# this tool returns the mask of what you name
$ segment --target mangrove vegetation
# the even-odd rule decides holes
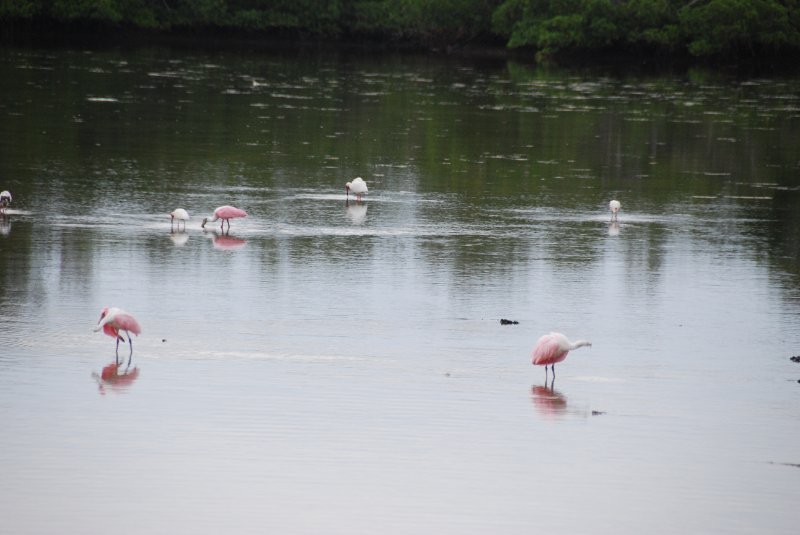
[[[800,51],[800,0],[0,0],[0,25],[5,36],[43,32],[60,34],[128,31],[162,34],[201,32],[205,35],[245,34],[259,38],[356,42],[375,42],[432,47],[456,47],[468,45],[498,45],[543,57],[588,52],[592,54],[625,53],[662,57],[733,58],[790,57]]]

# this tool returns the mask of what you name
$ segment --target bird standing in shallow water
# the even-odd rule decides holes
[[[8,207],[12,200],[12,197],[9,191],[3,190],[0,194],[0,213],[5,213],[5,209]]]
[[[187,211],[181,208],[177,208],[177,209],[170,213],[171,219],[171,228],[173,223],[177,220],[178,230],[180,232],[180,222],[183,221],[183,227],[185,232],[186,226],[186,222],[190,217]]]
[[[617,215],[621,208],[621,204],[619,201],[615,200],[611,200],[609,203],[609,208],[612,214],[611,219],[613,220],[617,220]]]
[[[532,364],[545,366],[547,382],[547,366],[551,365],[553,373],[553,380],[555,377],[554,364],[565,360],[569,351],[582,347],[587,346],[591,347],[592,343],[582,340],[572,343],[567,337],[560,333],[552,332],[540,337],[532,353]]]
[[[128,362],[128,366],[130,366],[132,354],[132,341],[131,332],[138,336],[141,332],[141,328],[136,319],[131,315],[122,309],[115,307],[106,307],[103,308],[97,325],[94,330],[96,332],[102,329],[105,334],[116,339],[116,362],[119,366],[118,349],[120,340],[125,341],[123,337],[119,334],[119,331],[125,331],[128,337],[128,341],[130,346],[130,352]]]
[[[357,201],[362,201],[362,195],[368,193],[367,183],[360,177],[356,177],[352,182],[348,182],[345,184],[346,194],[349,199],[349,192],[352,191],[356,196]]]
[[[220,229],[223,229],[226,220],[228,224],[228,231],[230,228],[230,219],[242,217],[247,217],[247,213],[243,210],[229,205],[224,205],[215,209],[212,218],[204,218],[200,228],[204,228],[208,221],[214,222],[218,220],[222,220]]]

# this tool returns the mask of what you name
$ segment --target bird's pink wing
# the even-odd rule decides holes
[[[563,351],[558,342],[552,335],[543,335],[538,341],[536,346],[533,351],[532,358],[532,364],[537,365],[548,365],[562,360]]]
[[[232,206],[224,206],[215,210],[215,215],[220,218],[225,219],[241,217],[245,217],[248,215],[245,211]]]
[[[122,313],[117,315],[114,319],[114,322],[119,329],[125,330],[133,333],[137,335],[141,334],[141,329],[136,319],[131,315],[126,313]]]
[[[112,325],[108,324],[107,324],[103,326],[103,332],[107,335],[113,338],[117,338],[118,336],[118,331]]]

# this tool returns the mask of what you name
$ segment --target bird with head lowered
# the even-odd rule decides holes
[[[120,341],[125,341],[124,337],[120,335],[120,331],[124,331],[127,335],[130,348],[128,366],[130,366],[132,354],[132,340],[131,333],[138,336],[141,332],[141,328],[138,322],[132,315],[121,309],[116,307],[103,307],[98,323],[94,329],[95,333],[102,329],[105,334],[116,339],[116,363],[119,364],[118,350]]]
[[[591,343],[587,341],[583,340],[572,342],[562,333],[552,332],[540,337],[532,353],[532,364],[537,365],[544,366],[546,371],[546,382],[547,380],[547,366],[551,365],[554,380],[555,376],[554,365],[565,360],[570,351],[585,346],[591,347]]]

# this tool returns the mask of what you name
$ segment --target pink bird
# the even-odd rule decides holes
[[[225,205],[215,208],[212,219],[204,218],[200,228],[204,228],[207,222],[214,222],[218,220],[222,220],[220,229],[223,229],[226,220],[228,224],[228,229],[230,229],[230,219],[242,217],[247,217],[247,213],[243,210],[229,205]]]
[[[130,347],[130,352],[128,362],[128,366],[130,366],[132,354],[132,338],[130,333],[134,333],[138,336],[141,332],[140,326],[135,318],[124,310],[114,307],[104,307],[101,312],[100,318],[97,325],[94,330],[96,332],[102,329],[105,334],[116,339],[116,361],[119,365],[118,349],[120,341],[126,341],[118,332],[123,331],[127,334]]]
[[[572,343],[561,333],[552,332],[540,337],[532,353],[532,364],[545,366],[547,382],[547,366],[552,364],[553,380],[555,377],[554,364],[566,359],[569,351],[585,346],[591,347],[592,343],[582,340]]]

